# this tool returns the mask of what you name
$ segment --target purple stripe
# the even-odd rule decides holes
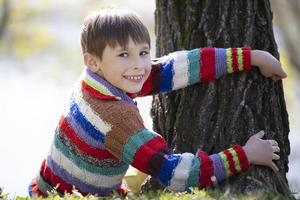
[[[216,66],[215,65],[216,69],[216,78],[220,78],[221,76],[226,74],[227,73],[226,70],[226,49],[222,48],[216,48],[215,54]]]
[[[117,88],[107,81],[98,75],[87,68],[86,69],[87,74],[97,81],[98,82],[106,87],[114,96],[118,96],[119,97],[123,100],[131,104],[135,104],[133,100],[123,91],[121,89]]]
[[[214,154],[209,157],[213,160],[214,174],[216,178],[218,183],[225,179],[226,177],[226,170],[225,170],[223,162],[219,154]]]
[[[104,144],[102,144],[87,134],[85,130],[81,128],[81,127],[72,116],[69,112],[68,115],[66,117],[67,122],[68,122],[76,134],[87,144],[95,148],[101,149],[105,149]]]
[[[100,188],[83,182],[67,172],[66,170],[62,168],[52,160],[51,156],[49,155],[47,159],[47,163],[49,168],[51,169],[54,174],[58,176],[65,181],[65,182],[75,186],[78,189],[83,192],[94,194],[94,195],[97,194],[101,196],[104,196],[110,194],[115,190],[119,189],[122,183],[118,183],[118,184],[110,188]]]

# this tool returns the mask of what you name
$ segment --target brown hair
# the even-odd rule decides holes
[[[143,23],[140,16],[138,16],[135,12],[128,10],[124,9],[112,8],[107,8],[94,13],[86,17],[84,21],[81,33],[81,44],[83,53],[90,53],[102,59],[102,55],[106,45],[108,45],[114,48],[118,43],[121,47],[125,48],[130,36],[135,43],[140,43],[144,42],[148,43],[150,48],[150,38],[149,33],[146,27]]]

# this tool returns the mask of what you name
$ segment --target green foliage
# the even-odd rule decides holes
[[[48,47],[52,43],[53,39],[49,31],[47,26],[43,22],[43,14],[47,9],[47,5],[44,3],[35,4],[34,6],[27,1],[20,1],[17,3],[12,2],[9,11],[9,18],[6,36],[1,41],[0,52],[6,52],[8,51],[18,57],[27,57],[44,49]]]

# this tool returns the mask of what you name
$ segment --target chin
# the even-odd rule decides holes
[[[139,93],[141,91],[142,87],[138,87],[140,88],[134,88],[126,89],[125,91],[128,93]]]

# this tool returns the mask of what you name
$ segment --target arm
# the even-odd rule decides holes
[[[129,164],[141,171],[157,178],[161,184],[167,187],[172,191],[181,192],[186,190],[190,187],[199,187],[204,188],[212,186],[214,181],[220,182],[226,178],[244,171],[248,171],[249,165],[245,152],[241,146],[237,145],[227,150],[208,156],[205,152],[201,151],[197,152],[195,155],[191,153],[175,154],[171,153],[168,149],[165,141],[161,136],[146,129],[143,129],[138,131],[128,138],[122,149],[123,149],[121,154],[118,158],[124,162]]]
[[[200,48],[187,51],[178,51],[157,59],[158,60],[153,61],[151,73],[144,85],[141,91],[140,96],[152,95],[157,93],[173,91],[200,82],[208,82],[219,78],[223,75],[250,69],[251,67],[251,48],[230,48],[226,49],[220,48]]]
[[[106,134],[105,145],[109,152],[121,161],[131,165],[141,171],[157,178],[161,184],[173,191],[183,191],[190,187],[207,187],[212,186],[214,180],[219,182],[226,178],[239,173],[248,169],[249,163],[245,152],[241,146],[237,145],[227,150],[209,156],[205,153],[200,151],[195,154],[190,153],[176,154],[172,153],[168,148],[166,142],[161,136],[154,132],[145,129],[142,123],[141,118],[138,113],[133,110],[114,108],[114,111],[110,110],[110,115],[106,116],[112,119],[106,122],[112,125],[112,129]]]
[[[249,48],[230,48],[226,49],[220,48],[201,48],[188,51],[181,51],[175,52],[163,57],[159,58],[152,63],[152,69],[150,75],[144,84],[139,96],[153,95],[162,92],[168,92],[189,86],[198,82],[208,82],[219,78],[224,75],[242,71],[250,70],[252,65],[257,66],[262,74],[266,77],[276,80],[282,79],[287,76],[278,60],[269,53],[261,50],[252,50]]]

